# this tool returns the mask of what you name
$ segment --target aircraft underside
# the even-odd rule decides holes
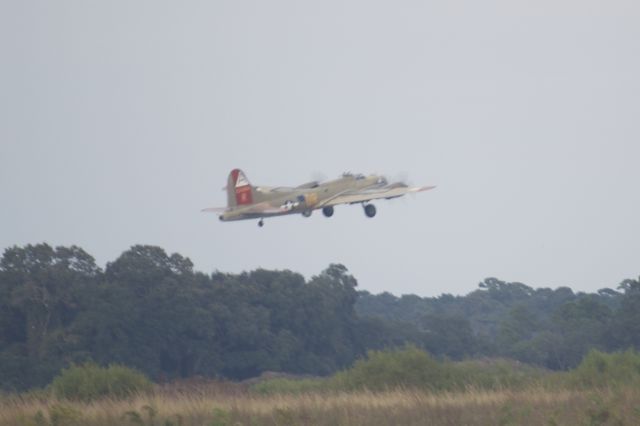
[[[305,209],[303,210],[274,213],[264,213],[260,214],[256,213],[250,213],[244,214],[231,220],[243,220],[258,219],[258,226],[260,227],[264,226],[264,220],[265,218],[289,215],[300,214],[304,217],[310,217],[312,214],[314,209]],[[361,203],[363,207],[364,212],[367,217],[372,218],[376,215],[377,211],[375,205],[368,203]],[[334,206],[327,206],[320,209],[323,215],[328,218],[334,215]]]

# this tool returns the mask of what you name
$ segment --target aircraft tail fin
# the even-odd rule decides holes
[[[239,169],[233,169],[230,173],[228,178],[227,187],[228,206],[231,207],[242,205],[248,205],[253,203],[253,188],[243,171]]]

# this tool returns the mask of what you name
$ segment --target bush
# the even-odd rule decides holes
[[[334,386],[340,389],[359,389],[382,390],[403,387],[434,389],[441,389],[447,374],[446,368],[427,353],[413,346],[408,346],[402,350],[380,351],[369,351],[366,358],[356,361],[352,368],[336,374],[332,379]]]
[[[294,380],[282,378],[263,381],[253,386],[251,390],[265,394],[360,390],[365,389],[376,391],[390,390],[396,388],[410,388],[431,391],[456,391],[468,389],[519,389],[532,384],[542,384],[544,380],[549,378],[549,373],[545,370],[515,361],[496,359],[473,360],[457,362],[436,359],[426,352],[413,346],[408,346],[402,349],[368,352],[367,357],[356,361],[352,367],[329,378]]]
[[[624,352],[610,353],[605,353],[595,350],[591,350],[584,358],[577,368],[568,373],[569,384],[578,387],[602,387],[613,386],[621,384],[632,384],[640,382],[640,354],[633,350],[628,350]]]
[[[351,369],[338,373],[331,379],[334,389],[354,389],[363,388],[378,390],[400,387],[420,388],[433,391],[454,390],[462,390],[468,388],[495,389],[504,388],[519,388],[539,381],[547,375],[542,369],[507,360],[480,360],[456,362],[435,359],[426,352],[413,346],[400,350],[369,352],[366,359],[357,361]]]
[[[64,399],[88,401],[103,397],[125,398],[134,394],[150,390],[152,384],[146,376],[135,370],[122,366],[114,365],[104,368],[92,363],[87,363],[80,366],[74,366],[63,370],[54,380],[51,385],[52,391],[55,397]]]

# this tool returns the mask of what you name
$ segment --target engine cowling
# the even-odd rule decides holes
[[[310,189],[315,188],[319,186],[319,182],[317,181],[311,181],[298,186],[297,188],[304,189]]]

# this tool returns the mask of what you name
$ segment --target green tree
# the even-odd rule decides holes
[[[6,250],[0,260],[0,290],[2,297],[0,320],[2,358],[20,372],[21,380],[11,379],[12,386],[24,387],[48,381],[59,368],[73,358],[80,349],[74,344],[78,337],[69,332],[69,328],[80,311],[79,298],[84,289],[93,286],[101,273],[93,258],[77,246],[53,248],[45,243],[23,247],[12,247]]]
[[[437,356],[446,356],[455,359],[460,359],[474,354],[476,349],[476,342],[469,321],[461,316],[451,315],[438,315],[430,314],[423,318],[422,324],[425,335],[425,348],[431,353]]]
[[[623,281],[618,287],[624,293],[621,299],[619,308],[615,313],[611,326],[608,331],[607,342],[610,347],[621,349],[633,348],[640,349],[640,277],[636,280],[629,279]]]

